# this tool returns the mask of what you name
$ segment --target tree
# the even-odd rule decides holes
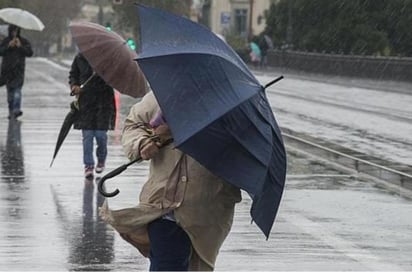
[[[389,18],[386,23],[388,36],[391,46],[394,55],[412,56],[412,33],[411,29],[412,23],[412,0],[406,0],[402,1],[398,0],[392,0],[389,4],[386,10],[386,18]],[[392,19],[396,17],[396,20]]]
[[[282,0],[277,3],[273,3],[268,13],[266,32],[270,34],[275,41],[282,43],[291,42],[295,50],[314,51],[319,52],[352,54],[366,54],[370,55],[383,54],[390,45],[386,24],[387,21],[385,12],[391,0]]]
[[[30,31],[25,31],[25,36],[27,36],[31,42],[36,53],[42,55],[48,54],[49,48],[51,45],[55,44],[59,47],[61,43],[62,36],[67,32],[68,22],[79,13],[81,6],[82,0],[73,0],[69,1],[63,0],[40,0],[20,1],[13,0],[9,1],[5,0],[0,0],[0,7],[14,7],[24,9],[36,15],[42,21],[45,26],[44,30],[42,32]]]
[[[191,0],[123,0],[123,3],[119,5],[117,4],[113,4],[113,9],[115,13],[117,19],[114,25],[114,31],[126,32],[128,36],[132,35],[135,41],[139,39],[136,39],[138,31],[138,23],[137,10],[135,5],[136,3],[145,5],[147,6],[160,8],[171,12],[179,15],[188,16],[189,18],[191,5]]]

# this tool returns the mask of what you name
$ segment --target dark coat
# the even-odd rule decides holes
[[[1,42],[0,47],[0,54],[3,58],[1,66],[0,86],[6,84],[10,87],[18,87],[22,86],[24,82],[25,66],[25,57],[31,57],[33,53],[30,42],[26,39],[20,36],[20,29],[18,29],[17,37],[19,38],[21,43],[21,47],[9,47],[9,43],[13,38],[11,32],[12,27],[9,27],[9,35]]]
[[[74,129],[103,130],[110,130],[114,129],[115,123],[116,113],[113,88],[107,84],[105,82],[102,78],[95,74],[91,80],[83,87],[78,99],[79,103],[79,118],[74,124]],[[69,82],[70,86],[83,84],[93,73],[93,71],[87,60],[81,54],[77,54],[73,61],[69,75]]]

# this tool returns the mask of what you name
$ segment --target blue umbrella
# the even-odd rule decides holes
[[[154,8],[137,5],[140,27],[140,53],[137,60],[151,86],[165,118],[172,132],[175,144],[179,149],[193,157],[213,173],[248,193],[252,198],[251,216],[253,220],[268,238],[271,231],[283,192],[286,172],[286,155],[281,133],[265,94],[264,89],[283,77],[277,79],[263,87],[234,50],[207,28],[185,18]]]

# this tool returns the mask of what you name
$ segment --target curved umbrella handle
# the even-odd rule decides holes
[[[141,159],[140,157],[136,159],[113,170],[104,176],[99,180],[98,186],[98,190],[100,193],[101,194],[106,197],[113,197],[117,195],[120,191],[117,189],[114,191],[110,193],[106,192],[103,186],[105,181],[118,175],[128,168],[127,167],[134,163],[141,161]]]
[[[123,165],[113,170],[104,176],[99,180],[98,186],[98,190],[103,196],[108,197],[113,197],[117,195],[120,191],[117,189],[114,191],[110,193],[106,192],[103,187],[104,183],[107,179],[112,178],[118,175],[128,168],[127,167],[134,163],[142,161],[142,157],[139,157],[135,159],[126,164]],[[163,147],[173,142],[173,138],[171,138],[167,140],[159,147]],[[155,135],[150,138],[157,139],[158,137],[159,136]]]

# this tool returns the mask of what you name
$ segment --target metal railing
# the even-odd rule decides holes
[[[314,73],[345,76],[374,79],[398,81],[412,82],[412,58],[400,57],[379,57],[348,55],[328,54],[304,52],[281,50],[273,50],[268,52],[268,66],[275,67],[280,67],[284,69]]]

